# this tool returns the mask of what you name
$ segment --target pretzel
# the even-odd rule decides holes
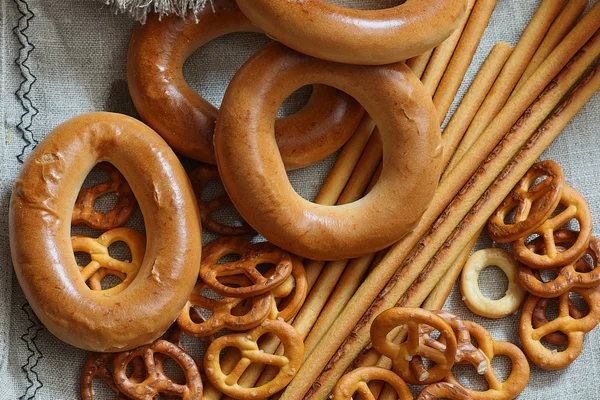
[[[292,271],[292,262],[289,254],[268,243],[251,244],[248,240],[242,238],[228,237],[222,237],[211,242],[203,248],[202,262],[200,266],[200,276],[205,284],[217,293],[225,296],[246,298],[260,295],[268,292],[283,283],[290,275]],[[251,281],[251,285],[247,286],[231,287],[225,285],[218,280],[231,275],[243,275]],[[274,265],[274,271],[267,276],[262,274],[256,267],[267,264]],[[228,262],[219,263],[220,260],[229,255],[240,255],[239,260]]]
[[[465,303],[470,310],[478,315],[490,318],[502,318],[511,314],[518,310],[526,295],[526,291],[520,286],[517,279],[518,267],[518,262],[507,252],[498,248],[491,248],[478,251],[471,256],[463,268],[460,284],[460,289]],[[503,271],[508,280],[508,288],[504,297],[498,300],[492,300],[482,294],[479,285],[479,278],[481,271],[490,266],[497,266]]]
[[[300,52],[321,59],[349,64],[368,65],[382,65],[409,59],[434,48],[445,40],[459,27],[466,10],[466,0],[436,0],[423,7],[419,1],[411,0],[392,8],[377,10],[359,10],[342,7],[322,0],[296,2],[273,0],[237,0],[238,5],[251,21],[271,37]]]
[[[137,204],[136,199],[127,181],[119,171],[112,164],[105,162],[101,162],[94,167],[101,169],[106,172],[109,176],[108,180],[89,188],[81,188],[77,197],[73,211],[71,223],[76,224],[83,223],[94,229],[101,230],[108,230],[116,228],[125,224],[132,216],[135,211]],[[96,210],[95,205],[96,200],[105,195],[112,193],[116,193],[116,202],[112,210],[105,214]]]
[[[546,312],[549,304],[554,299],[540,298],[535,306],[532,317],[532,325],[534,329],[540,328],[542,326],[549,323]],[[562,332],[558,331],[547,334],[543,338],[543,340],[548,343],[556,345],[567,345],[569,341],[568,336]],[[576,319],[582,319],[587,313],[583,312],[576,307],[569,298],[569,315]]]
[[[242,217],[271,243],[302,257],[318,260],[334,260],[358,257],[378,251],[392,244],[414,228],[433,197],[441,173],[443,152],[437,112],[421,83],[404,63],[377,67],[343,65],[315,59],[293,51],[278,43],[272,43],[261,50],[237,72],[226,92],[218,118],[214,140],[216,155],[224,186]],[[384,162],[381,177],[366,197],[357,202],[331,207],[308,202],[297,194],[290,184],[277,149],[272,130],[273,120],[280,105],[292,91],[314,80],[338,87],[358,99],[377,124],[382,138]],[[266,60],[275,62],[266,69]],[[258,94],[269,93],[268,98]],[[411,171],[405,174],[397,171]]]
[[[440,310],[431,311],[445,320],[452,328],[457,340],[457,350],[455,360],[458,363],[468,363],[475,366],[478,374],[483,375],[488,370],[487,360],[482,351],[472,345],[470,334],[464,322],[457,316],[449,312]],[[445,351],[445,344],[431,338],[430,334],[433,330],[432,326],[422,325],[421,330],[425,344],[430,347],[441,351]],[[428,377],[428,372],[423,364],[421,357],[415,356],[410,363],[413,373],[422,381]]]
[[[361,399],[374,399],[375,397],[367,384],[372,381],[382,381],[392,386],[395,390],[400,400],[412,400],[413,398],[411,391],[405,382],[397,375],[393,372],[383,368],[373,367],[364,367],[353,370],[342,377],[334,389],[332,399],[335,400],[350,400],[354,398],[353,394],[358,392]]]
[[[518,239],[528,237],[548,219],[556,209],[561,198],[564,184],[564,175],[560,166],[552,160],[536,162],[511,192],[490,218],[487,227],[490,238],[499,243],[509,243]],[[507,223],[506,219],[513,210],[516,214],[515,223]],[[536,181],[545,176],[545,180],[536,185]]]
[[[174,150],[188,157],[211,164],[216,164],[213,145],[213,137],[218,110],[193,90],[183,77],[183,66],[189,56],[212,39],[234,32],[259,32],[258,28],[251,23],[238,8],[234,0],[211,0],[210,7],[203,7],[185,18],[173,15],[161,18],[157,15],[148,16],[146,23],[135,30],[130,43],[127,64],[127,79],[132,100],[142,119],[160,134]],[[323,85],[314,85],[310,100],[302,110],[288,117],[278,119],[275,125],[277,142],[281,150],[283,161],[288,169],[305,167],[325,158],[340,148],[354,132],[365,112],[352,97],[334,88]]]
[[[439,399],[460,400],[469,400],[471,399],[465,389],[461,386],[445,382],[439,382],[430,385],[424,388],[420,393],[417,398],[417,400],[435,400]]]
[[[371,327],[371,340],[374,348],[382,354],[392,359],[393,369],[398,374],[407,382],[411,384],[428,384],[440,381],[451,369],[454,364],[457,352],[457,341],[451,326],[439,316],[431,312],[417,308],[393,308],[380,314],[374,321]],[[409,364],[416,355],[429,359],[437,364],[427,371],[427,375],[416,376]],[[426,325],[438,330],[441,338],[445,338],[445,345],[443,349],[429,346],[426,339],[423,335],[422,325]],[[407,339],[399,345],[387,339],[387,335],[394,329],[402,326],[407,326]]]
[[[530,360],[541,368],[552,370],[564,368],[573,362],[579,355],[582,350],[584,335],[595,327],[600,320],[600,287],[590,289],[574,288],[570,291],[580,295],[588,305],[589,311],[583,318],[576,318],[580,315],[572,316],[568,292],[563,294],[558,298],[559,310],[557,318],[536,328],[533,325],[533,314],[540,298],[534,295],[530,295],[525,302],[521,313],[520,324],[520,334],[522,347]],[[563,332],[567,337],[567,348],[563,351],[557,351],[546,348],[542,342],[543,338],[554,332]]]
[[[200,213],[203,228],[223,236],[236,236],[250,234],[255,232],[244,220],[241,226],[226,226],[217,221],[212,217],[212,213],[216,211],[232,205],[232,202],[227,194],[211,200],[205,201],[203,199],[204,190],[207,183],[211,181],[220,181],[220,176],[216,167],[206,164],[202,164],[192,170],[189,174],[192,185],[193,186]]]
[[[543,255],[537,254],[528,248],[525,244],[526,238],[521,238],[512,243],[512,249],[515,257],[520,261],[530,267],[536,269],[550,269],[564,266],[575,262],[588,248],[592,230],[591,221],[591,214],[588,206],[585,200],[582,196],[569,186],[565,185],[562,193],[560,203],[567,208],[555,216],[547,220],[538,228],[532,233],[536,233],[544,238],[544,248],[545,252]],[[553,233],[573,219],[575,219],[579,222],[580,232],[576,240],[571,247],[563,252],[557,251]],[[520,222],[517,215],[516,222]]]
[[[273,298],[271,303],[272,309],[269,315],[269,319],[280,319],[287,322],[291,320],[298,312],[304,303],[308,292],[308,284],[306,272],[300,260],[296,256],[292,257],[293,268],[292,273],[283,284],[277,287],[271,291]]]
[[[530,374],[530,369],[527,359],[521,350],[516,346],[508,342],[495,341],[487,330],[475,323],[470,321],[464,321],[472,338],[476,340],[479,348],[486,356],[488,367],[483,376],[488,384],[488,390],[482,392],[473,390],[463,386],[458,382],[451,371],[444,379],[448,383],[460,387],[467,393],[468,399],[473,400],[507,400],[516,398],[526,387]],[[506,380],[502,381],[498,378],[492,366],[491,362],[495,356],[506,356],[512,361],[512,368],[511,372]],[[472,365],[477,369],[478,365]]]
[[[60,125],[39,144],[23,166],[13,188],[9,216],[10,245],[15,273],[31,307],[48,330],[64,342],[86,350],[100,352],[118,352],[151,343],[162,335],[176,319],[192,292],[201,260],[201,231],[200,220],[191,184],[178,158],[157,134],[141,122],[123,115],[108,113],[92,113],[79,116]],[[82,276],[74,256],[69,223],[78,191],[91,170],[100,161],[110,162],[120,171],[129,183],[142,211],[147,236],[145,252],[135,279],[126,290],[107,296],[101,292],[90,290]],[[140,259],[135,248],[131,254]]]
[[[209,381],[218,389],[226,395],[239,399],[249,399],[266,398],[276,393],[282,389],[290,382],[297,372],[303,360],[304,352],[304,346],[301,336],[292,326],[280,321],[267,320],[257,327],[246,333],[232,334],[218,338],[207,349],[204,359],[204,367]],[[274,379],[263,385],[252,388],[241,387],[238,383],[241,376],[251,363],[266,364],[264,365],[279,367],[279,372]],[[277,336],[284,347],[283,355],[274,355],[261,351],[257,342],[259,338],[268,333]],[[232,370],[227,374],[221,369],[220,356],[221,350],[232,346],[240,350],[241,358]]]
[[[270,293],[264,294],[247,299],[227,297],[217,300],[207,297],[201,293],[209,287],[203,282],[198,282],[195,287],[193,292],[177,319],[177,323],[184,333],[196,337],[204,337],[212,335],[223,329],[229,329],[237,331],[241,331],[251,329],[262,323],[267,317],[271,309],[272,298]],[[194,321],[190,314],[194,306],[210,311],[211,315],[206,321],[198,322]],[[247,307],[236,307],[246,301],[249,303]],[[234,309],[239,311],[235,313]],[[238,312],[242,309],[242,313]]]
[[[103,380],[116,395],[116,400],[124,400],[128,399],[117,387],[115,383],[112,371],[114,358],[116,357],[116,353],[91,353],[84,364],[82,371],[80,383],[81,396],[82,400],[94,400],[93,383],[94,378],[98,377]],[[145,373],[143,364],[140,359],[132,359],[133,369],[130,379],[140,382],[144,380]]]
[[[108,296],[118,294],[127,288],[135,278],[142,263],[145,251],[146,243],[146,238],[140,233],[135,230],[128,228],[117,228],[104,233],[99,238],[93,238],[82,236],[73,236],[72,239],[73,252],[84,252],[89,254],[91,258],[91,262],[85,266],[81,266],[81,275],[84,281],[88,282],[91,290],[102,292],[103,295]],[[108,248],[116,242],[124,242],[129,248],[132,258],[130,262],[126,261],[122,261],[112,258],[109,253]],[[103,290],[101,285],[102,279],[109,275],[118,277],[121,281],[121,283],[107,290]]]
[[[522,286],[529,292],[539,297],[554,298],[559,296],[574,287],[589,288],[596,286],[600,283],[600,267],[598,264],[598,259],[600,255],[600,240],[593,237],[590,240],[589,246],[585,254],[589,255],[595,264],[595,268],[589,265],[583,257],[571,264],[556,270],[558,275],[555,279],[545,282],[538,278],[532,269],[522,265],[520,266],[518,278]],[[571,245],[577,241],[578,233],[570,230],[561,230],[554,233],[554,242],[558,244],[567,244]],[[543,238],[538,238],[527,246],[533,251],[538,254],[544,249],[544,242]],[[557,246],[557,251],[566,250],[560,246]],[[585,271],[580,272],[581,268],[585,268]]]
[[[173,343],[163,340],[158,340],[152,344],[140,347],[136,349],[118,354],[114,360],[114,379],[117,386],[123,393],[135,399],[150,399],[157,394],[162,393],[172,396],[178,396],[185,400],[191,400],[202,399],[202,384],[201,377],[195,362],[190,355]],[[155,361],[156,355],[163,355],[175,361],[181,368],[185,377],[185,384],[177,383],[165,374],[162,365],[158,366]],[[132,381],[127,375],[127,367],[136,357],[142,357],[147,375],[142,382]]]

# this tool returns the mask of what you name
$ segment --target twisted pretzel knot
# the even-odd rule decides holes
[[[102,353],[91,353],[86,360],[83,367],[81,377],[81,394],[82,400],[94,400],[93,385],[93,378],[98,377],[104,381],[116,394],[116,400],[124,400],[128,399],[117,387],[115,383],[112,371],[114,358],[116,357],[116,354]],[[137,382],[143,382],[145,375],[144,366],[140,359],[136,359],[132,361],[133,369],[131,379]]]
[[[452,329],[445,320],[433,313],[419,308],[393,308],[382,313],[376,318],[371,327],[371,340],[375,349],[392,360],[393,364],[393,370],[397,373],[407,382],[413,384],[429,384],[442,380],[450,371],[455,361],[457,350],[456,338]],[[437,364],[427,371],[427,375],[416,376],[409,364],[415,356],[425,357]],[[423,335],[422,325],[429,326],[433,329],[437,329],[440,333],[440,337],[446,341],[443,349],[435,344],[433,348]],[[389,341],[387,336],[394,328],[406,326],[407,330],[407,336],[405,341],[399,344]]]
[[[80,191],[76,200],[72,216],[72,224],[76,224],[83,223],[94,229],[101,230],[109,230],[123,225],[130,219],[134,212],[137,204],[135,196],[126,180],[116,167],[109,163],[103,162],[96,166],[109,174],[109,179],[90,188],[82,188]],[[100,212],[95,209],[95,203],[98,198],[111,193],[116,193],[116,203],[113,209],[109,212],[105,214]]]
[[[214,386],[226,395],[239,399],[247,399],[266,398],[283,389],[294,377],[301,365],[304,354],[304,345],[300,334],[290,325],[281,321],[267,320],[258,327],[246,333],[232,334],[218,338],[209,346],[204,358],[204,365],[207,377]],[[238,384],[239,379],[251,363],[255,363],[278,367],[279,371],[275,378],[267,383],[254,388],[245,388]],[[284,347],[284,355],[276,355],[265,353],[259,348],[258,339],[269,332],[279,338]],[[229,347],[234,347],[240,350],[241,358],[228,375],[222,369],[220,363],[220,354],[222,350]]]
[[[485,354],[488,367],[483,376],[488,384],[489,389],[482,392],[472,390],[461,385],[456,379],[451,371],[445,378],[446,382],[456,386],[460,386],[468,395],[467,399],[478,400],[506,400],[515,398],[523,391],[527,384],[530,373],[529,365],[527,359],[521,350],[516,346],[508,342],[495,341],[487,330],[475,323],[470,321],[464,321],[472,338],[476,340],[481,351]],[[507,379],[503,382],[498,378],[493,369],[491,363],[493,358],[500,355],[508,357],[512,363],[512,369],[510,374]],[[477,369],[477,364],[473,366]]]
[[[189,173],[190,179],[193,186],[201,217],[202,227],[215,233],[225,236],[237,236],[255,233],[254,229],[243,220],[241,226],[227,226],[218,222],[212,217],[212,213],[216,211],[232,205],[232,201],[227,194],[208,201],[202,200],[206,184],[211,181],[221,181],[218,170],[215,166],[203,164],[194,169]]]
[[[595,328],[600,320],[600,287],[590,289],[574,288],[570,291],[579,294],[587,303],[589,310],[587,315],[578,318],[581,314],[573,312],[573,307],[569,298],[569,292],[562,294],[558,299],[558,318],[535,328],[533,324],[533,315],[540,298],[534,295],[529,296],[523,306],[520,322],[520,335],[523,348],[530,360],[540,367],[546,369],[561,369],[572,363],[579,355],[582,349],[585,334]],[[542,339],[555,332],[563,332],[566,336],[568,345],[564,351],[557,352],[547,348],[542,343]]]
[[[547,309],[550,302],[554,299],[540,298],[539,299],[534,309],[532,317],[532,324],[534,329],[540,328],[540,327],[549,323],[547,316]],[[556,331],[544,336],[542,339],[550,344],[561,345],[567,345],[569,340],[568,336],[564,332]],[[580,319],[587,315],[587,312],[582,311],[577,308],[569,298],[569,315],[575,319]]]
[[[530,250],[525,244],[526,237],[517,240],[512,243],[512,249],[515,256],[518,260],[530,267],[536,269],[549,269],[561,267],[575,262],[587,249],[590,241],[592,228],[591,223],[591,215],[589,207],[581,195],[565,184],[560,203],[567,208],[557,215],[547,220],[533,232],[538,234],[543,237],[545,254],[541,255]],[[576,240],[571,247],[563,252],[559,252],[554,237],[554,232],[566,224],[572,219],[576,219],[579,223],[580,227],[580,233]]]
[[[468,394],[464,388],[460,386],[445,382],[439,382],[434,384],[430,385],[423,389],[417,398],[417,400],[435,400],[439,399],[460,400],[471,400]]]
[[[215,292],[224,296],[245,298],[264,294],[281,285],[290,275],[292,271],[292,265],[291,256],[282,250],[268,243],[252,244],[243,238],[229,238],[225,237],[213,241],[204,247],[200,269],[200,275],[203,281]],[[236,275],[243,275],[251,281],[251,286],[231,287],[227,286],[218,279]],[[258,266],[268,264],[274,265],[274,270],[265,276],[258,270]],[[239,255],[240,259],[236,261],[219,263],[220,260],[229,255]]]
[[[114,377],[116,385],[124,394],[137,399],[151,399],[159,393],[163,393],[172,396],[178,396],[185,400],[197,400],[202,398],[202,383],[199,371],[194,360],[182,349],[175,344],[164,340],[159,340],[150,345],[143,346],[131,351],[119,353],[114,360]],[[157,363],[156,358],[159,354],[172,359],[181,367],[185,377],[185,383],[177,383],[164,373],[163,362]],[[138,357],[142,357],[147,376],[142,382],[135,382],[128,378],[126,372],[128,364]]]
[[[558,206],[562,194],[564,183],[564,176],[561,167],[553,161],[548,160],[536,163],[532,167],[493,214],[488,223],[488,232],[491,239],[499,243],[508,243],[528,236],[535,232],[552,214]],[[516,213],[514,223],[506,223],[506,218],[514,209]],[[536,180],[545,176],[547,178],[539,184],[535,184]]]
[[[190,336],[199,337],[204,337],[212,335],[224,328],[239,331],[251,329],[261,324],[268,316],[272,306],[272,295],[268,293],[247,299],[227,297],[217,300],[205,296],[201,293],[209,287],[204,282],[198,282],[195,287],[194,290],[179,316],[177,322],[182,331]],[[206,321],[198,322],[194,321],[190,315],[194,306],[210,311],[211,315]],[[245,307],[243,303],[248,303]]]
[[[590,288],[600,284],[600,266],[597,261],[600,256],[600,240],[591,236],[588,248],[576,261],[556,270],[557,274],[556,278],[547,282],[542,281],[531,268],[521,265],[519,272],[519,280],[522,286],[529,292],[537,296],[547,298],[555,298],[575,287]],[[557,251],[562,252],[567,250],[559,244],[573,245],[578,240],[578,233],[570,230],[561,230],[554,232],[554,241],[557,245],[556,247]],[[538,238],[532,242],[527,246],[531,251],[537,254],[543,253],[545,250],[544,238]],[[583,258],[586,254],[590,256],[595,266],[592,266]]]
[[[364,367],[352,371],[342,377],[336,386],[333,392],[333,400],[351,400],[354,393],[358,392],[361,399],[373,399],[375,398],[368,385],[370,381],[382,381],[392,386],[396,391],[400,400],[412,400],[412,394],[406,383],[397,375],[393,372],[386,369],[375,367]]]
[[[483,352],[472,344],[471,337],[468,329],[464,322],[456,315],[442,310],[432,311],[442,318],[451,326],[457,339],[457,350],[455,360],[458,363],[468,363],[475,366],[478,374],[483,375],[488,370],[487,359]],[[446,348],[445,344],[432,338],[430,334],[433,330],[432,326],[421,325],[421,333],[424,337],[424,341],[428,346],[443,352]],[[424,365],[421,357],[415,356],[410,363],[411,368],[414,374],[422,381],[426,380],[429,374]]]
[[[104,295],[114,295],[123,291],[129,286],[136,276],[142,263],[145,252],[146,240],[144,236],[139,232],[129,228],[117,228],[106,232],[97,238],[93,238],[82,236],[72,236],[72,246],[74,252],[84,252],[89,254],[91,258],[91,262],[85,266],[80,266],[81,275],[84,281],[87,282],[91,290],[95,291],[99,291]],[[124,242],[129,248],[132,258],[130,262],[122,261],[115,259],[110,256],[108,248],[116,242]],[[109,289],[103,290],[101,280],[110,275],[121,279],[121,283]]]
[[[272,309],[269,315],[269,319],[281,319],[285,321],[291,320],[301,308],[306,298],[308,291],[308,285],[306,273],[301,261],[296,257],[292,257],[292,274],[285,280],[283,284],[277,287],[271,291],[273,297],[272,302]]]

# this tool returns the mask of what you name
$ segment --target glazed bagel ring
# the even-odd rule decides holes
[[[404,63],[386,66],[354,66],[323,61],[296,52],[278,43],[272,43],[261,50],[238,71],[227,91],[219,114],[215,136],[215,147],[219,170],[226,190],[239,212],[252,227],[277,246],[309,259],[331,260],[357,257],[375,252],[394,243],[413,229],[430,203],[440,177],[442,148],[439,125],[436,121],[436,110],[418,78]],[[300,197],[291,186],[274,140],[273,125],[279,106],[287,96],[299,87],[314,82],[324,83],[345,91],[356,98],[377,123],[383,140],[383,169],[379,181],[363,199],[351,204],[333,207],[314,204]],[[277,74],[263,70],[269,64]],[[270,93],[267,98],[260,93]]]
[[[166,17],[159,21],[157,15],[150,16],[145,25],[140,26],[133,35],[128,52],[128,85],[133,102],[142,119],[160,134],[174,150],[188,157],[212,164],[216,163],[214,154],[213,137],[218,110],[194,91],[183,78],[183,65],[187,58],[196,50],[213,39],[232,32],[260,32],[240,11],[234,0],[215,0],[195,16],[191,13],[185,20],[177,16]],[[288,117],[279,119],[276,124],[277,140],[287,169],[301,168],[321,160],[338,150],[354,132],[363,115],[364,111],[356,101],[346,94],[327,86],[315,85],[310,101],[301,111]]]
[[[331,4],[324,0],[285,1],[279,0],[237,0],[238,5],[251,21],[273,38],[298,51],[321,59],[351,64],[368,65],[382,65],[402,61],[430,50],[448,38],[458,27],[466,11],[467,4],[466,0],[430,0],[426,6],[420,0],[408,0],[403,4],[391,8],[378,10],[361,10],[351,9]]]
[[[9,216],[10,240],[12,259],[17,278],[33,310],[49,331],[65,342],[86,350],[105,352],[123,351],[152,342],[163,334],[177,317],[191,293],[197,277],[201,253],[201,229],[192,187],[183,168],[170,148],[154,131],[135,119],[122,115],[106,113],[93,113],[80,116],[60,125],[41,142],[27,160],[13,188]],[[137,275],[126,289],[115,295],[107,296],[89,289],[80,274],[71,243],[71,214],[80,188],[88,174],[97,163],[104,160],[118,168],[130,184],[144,216],[147,236],[145,254]]]

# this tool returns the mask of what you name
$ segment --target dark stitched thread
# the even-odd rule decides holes
[[[38,333],[44,328],[38,320],[29,304],[25,303],[21,308],[26,315],[30,323],[26,332],[19,338],[26,344],[29,355],[26,363],[21,366],[21,370],[25,373],[28,384],[24,394],[18,399],[23,400],[31,400],[35,398],[37,391],[43,387],[43,385],[35,368],[43,357],[43,355],[39,349],[35,341],[37,339]]]
[[[34,105],[29,96],[32,87],[37,79],[27,64],[30,54],[36,48],[30,41],[26,32],[30,25],[30,21],[36,16],[30,9],[26,0],[13,0],[17,7],[21,15],[13,32],[18,39],[21,46],[19,50],[19,56],[14,60],[20,70],[22,78],[21,84],[15,94],[23,109],[17,129],[19,130],[22,139],[25,143],[20,154],[17,156],[17,160],[22,164],[25,157],[39,142],[35,137],[31,131],[33,120],[39,111]]]

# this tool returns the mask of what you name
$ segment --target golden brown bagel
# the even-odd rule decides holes
[[[9,221],[11,254],[17,278],[32,308],[50,332],[69,344],[91,351],[110,352],[127,350],[154,341],[174,322],[193,289],[200,265],[201,245],[201,231],[198,212],[192,189],[186,174],[174,153],[158,135],[142,123],[126,116],[106,113],[92,113],[75,118],[55,128],[27,159],[14,186],[10,204]],[[115,165],[127,179],[138,201],[145,220],[147,247],[139,272],[128,288],[116,295],[106,296],[90,290],[80,275],[71,244],[71,215],[79,189],[91,169],[102,160]]]
[[[259,32],[238,8],[234,0],[216,0],[199,12],[195,17],[191,15],[185,20],[176,16],[166,17],[159,21],[157,16],[150,16],[146,24],[139,27],[132,36],[128,56],[128,81],[131,97],[142,119],[160,134],[174,150],[186,156],[215,165],[213,137],[218,110],[194,91],[183,78],[183,66],[187,58],[196,50],[211,40],[232,32]],[[364,110],[352,98],[330,87],[315,85],[309,103],[297,113],[277,121],[277,140],[287,168],[292,169],[307,166],[325,158],[341,147],[352,134],[360,121]]]
[[[227,90],[218,119],[215,137],[215,146],[218,165],[224,185],[234,204],[250,225],[274,244],[303,257],[330,260],[356,257],[375,252],[394,243],[413,229],[430,203],[440,178],[442,149],[440,130],[432,100],[426,93],[420,81],[404,63],[386,66],[355,66],[324,61],[300,54],[278,43],[272,43],[261,50],[240,69]],[[290,185],[274,139],[273,125],[279,106],[289,94],[299,87],[314,82],[321,82],[345,91],[355,98],[373,118],[380,130],[384,149],[383,169],[380,180],[364,198],[352,204],[331,207],[314,204],[300,197]],[[256,95],[260,93],[269,93],[268,97]],[[273,70],[264,70],[268,64]]]
[[[277,40],[298,51],[321,59],[352,64],[380,65],[398,62],[428,51],[447,39],[458,27],[466,11],[467,0],[408,0],[404,3],[392,8],[377,10],[361,10],[351,9],[331,4],[324,0],[285,1],[279,0],[237,0],[238,6],[255,25]]]

